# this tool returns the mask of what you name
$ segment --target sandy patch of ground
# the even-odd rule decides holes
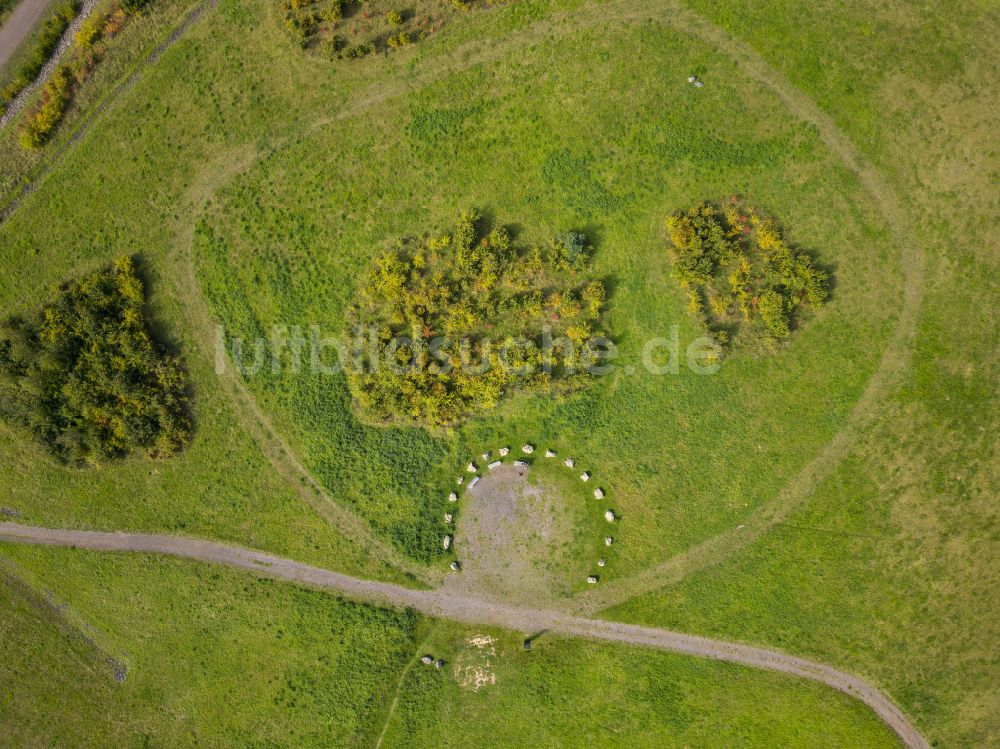
[[[527,468],[506,465],[485,473],[477,486],[465,492],[455,535],[455,548],[462,565],[461,573],[451,576],[445,587],[473,591],[478,594],[526,603],[547,602],[567,597],[571,591],[568,570],[572,568],[569,550],[573,532],[572,511],[557,493],[545,487],[529,483]]]
[[[494,665],[497,658],[496,639],[488,635],[474,636],[467,641],[467,647],[457,655],[454,670],[454,677],[459,686],[463,689],[478,692],[482,687],[495,685],[497,681]]]

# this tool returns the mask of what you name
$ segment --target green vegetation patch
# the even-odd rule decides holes
[[[348,369],[348,382],[356,405],[365,417],[376,422],[399,421],[434,427],[452,424],[495,407],[505,397],[517,391],[560,393],[582,386],[591,376],[599,355],[600,315],[607,295],[603,284],[588,274],[591,250],[584,235],[571,232],[542,246],[515,248],[506,228],[498,226],[489,231],[477,227],[477,214],[463,213],[451,233],[405,242],[377,256],[348,315],[349,333],[361,350],[359,366]]]
[[[667,218],[667,228],[673,248],[674,276],[689,293],[689,312],[702,316],[714,336],[723,344],[745,323],[750,323],[752,330],[773,340],[785,339],[790,335],[794,314],[802,306],[820,307],[829,296],[829,278],[827,273],[817,268],[808,253],[789,245],[777,224],[734,196],[721,207],[707,202]]]
[[[55,454],[69,463],[94,465],[141,450],[153,457],[167,457],[188,441],[191,430],[187,378],[179,359],[167,353],[151,339],[144,313],[144,291],[130,257],[125,256],[108,267],[64,284],[55,297],[30,319],[9,318],[0,332],[0,372],[4,397],[0,402],[0,414],[18,421],[37,434]]]
[[[709,747],[862,747],[896,749],[901,744],[865,705],[823,686],[781,674],[744,668],[736,665],[625,645],[570,639],[548,633],[535,638],[530,651],[524,649],[520,635],[438,621],[420,649],[446,661],[441,671],[416,662],[404,676],[384,734],[382,747],[492,747],[496,746],[672,748]]]
[[[0,719],[4,746],[101,747],[211,747],[215,749],[327,749],[331,747],[372,747],[380,712],[413,650],[423,619],[420,615],[346,601],[325,591],[307,589],[218,566],[161,556],[0,545],[0,675]],[[9,568],[41,594],[9,609],[4,570]],[[126,672],[120,684],[105,654],[123,663]]]
[[[332,59],[356,60],[377,52],[385,52],[406,47],[437,32],[458,13],[481,7],[489,7],[507,3],[513,0],[420,0],[407,6],[398,6],[395,0],[281,0],[280,9],[283,24],[290,37],[303,49],[316,51]]]
[[[576,458],[591,457],[622,513],[620,557],[603,579],[624,575],[734,525],[779,489],[833,433],[877,362],[895,306],[895,257],[869,201],[806,127],[789,119],[774,99],[713,56],[709,58],[723,83],[698,90],[677,76],[666,108],[663,89],[672,69],[694,70],[707,52],[700,45],[659,26],[618,27],[611,32],[586,29],[501,54],[500,63],[473,67],[290,139],[215,192],[194,247],[200,282],[213,312],[229,337],[251,342],[278,326],[340,337],[360,279],[388,237],[416,236],[454,223],[456,206],[477,206],[506,222],[521,224],[516,242],[546,244],[558,229],[581,228],[598,248],[592,266],[614,300],[604,314],[618,350],[615,371],[562,398],[520,394],[450,433],[402,426],[376,427],[360,422],[343,371],[329,376],[283,364],[277,375],[266,364],[243,381],[322,486],[401,546],[428,559],[440,553],[447,492],[470,459],[483,449],[535,440]],[[671,280],[662,222],[673,209],[738,190],[787,221],[804,247],[819,247],[838,268],[836,304],[828,304],[770,357],[729,355],[715,376],[696,375],[686,364],[686,348],[705,331],[685,310],[686,298]],[[644,346],[656,338],[672,339],[676,328],[678,374],[656,375],[643,366]],[[727,146],[687,153],[691,133]],[[628,102],[605,92],[629,89]],[[551,60],[574,61],[565,70]],[[647,62],[636,71],[636,54]]]

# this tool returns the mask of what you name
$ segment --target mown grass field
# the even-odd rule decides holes
[[[997,216],[995,140],[986,134],[997,110],[996,92],[985,87],[998,68],[996,43],[972,30],[978,26],[995,27],[996,16],[975,14],[960,19],[942,6],[875,12],[830,5],[823,28],[794,28],[794,3],[762,13],[737,3],[698,4],[698,9],[755,48],[828,112],[909,201],[913,224],[926,252],[925,295],[909,364],[873,426],[809,502],[763,542],[678,585],[609,612],[612,617],[699,630],[780,647],[838,663],[870,676],[916,716],[932,744],[943,746],[990,746],[1000,741],[995,647],[998,574],[996,488],[1000,467],[993,437],[1000,369],[995,347],[1000,320],[984,299],[996,297],[997,256],[989,228]]]
[[[398,699],[385,731],[382,747],[429,746],[646,746],[650,747],[751,746],[764,734],[770,746],[878,747],[897,746],[897,739],[840,696],[771,674],[758,678],[737,667],[637,649],[617,648],[545,635],[536,640],[530,653],[523,650],[521,639],[502,632],[469,629],[438,622],[420,645],[419,651],[440,654],[449,662],[442,673],[416,662],[399,684]],[[494,681],[474,689],[474,674],[493,674]]]
[[[52,283],[123,253],[139,253],[162,334],[183,352],[195,383],[198,429],[192,446],[167,463],[129,462],[94,473],[53,464],[23,433],[0,428],[1,503],[35,524],[181,532],[252,545],[366,576],[399,577],[329,526],[228,385],[213,374],[212,324],[219,320],[238,335],[281,324],[317,324],[336,334],[360,271],[385,240],[446,226],[463,207],[479,207],[531,240],[569,229],[586,230],[598,249],[594,264],[611,289],[609,322],[626,364],[636,365],[643,340],[679,324],[682,347],[699,333],[669,275],[662,218],[699,200],[740,192],[777,217],[835,276],[833,299],[776,354],[732,356],[716,376],[617,374],[562,402],[522,398],[450,434],[364,427],[353,416],[341,378],[249,377],[244,386],[326,493],[352,508],[395,546],[423,562],[438,553],[445,496],[467,460],[487,446],[550,445],[594,471],[623,515],[609,575],[625,576],[739,524],[781,490],[840,429],[887,345],[905,292],[899,242],[856,177],[783,102],[716,48],[675,29],[671,4],[531,0],[462,18],[405,53],[344,66],[296,51],[268,3],[225,1],[190,31],[59,160],[53,172],[0,229],[0,302],[5,313],[32,308]],[[996,96],[996,13],[991,8],[784,2],[762,5],[694,0],[686,5],[744,42],[829,115],[897,194],[925,261],[921,310],[909,356],[846,459],[797,512],[764,539],[723,564],[611,611],[610,616],[772,645],[857,672],[888,692],[939,746],[989,746],[999,741],[995,610],[998,604],[995,417],[1000,371],[996,350]],[[654,742],[701,745],[728,729],[745,745],[806,744],[818,724],[844,746],[883,742],[865,712],[824,692],[721,667],[560,642],[556,661],[511,659],[501,690],[470,694],[424,670],[407,671],[384,745],[413,733],[433,743],[485,741],[523,722],[536,726],[538,744],[581,741],[553,710],[593,722],[606,695],[595,684],[618,684],[622,735],[657,726]],[[104,96],[177,21],[183,4],[162,3],[96,71],[50,149],[30,158],[15,150],[10,129],[0,134],[0,203],[44,165]],[[88,555],[60,593],[86,616],[104,595],[124,596],[124,578],[162,568]],[[233,605],[249,618],[284,615],[294,594],[220,573],[227,587],[206,588],[201,617]],[[123,648],[157,669],[172,663],[170,688],[135,693],[134,713],[143,716],[160,697],[181,700],[195,714],[212,691],[186,692],[189,663],[152,637]],[[651,696],[678,694],[649,673],[654,663],[673,672],[692,720],[669,724]],[[51,667],[78,680],[98,667],[62,640]],[[64,557],[6,548],[49,586]],[[776,704],[774,721],[756,721],[742,711],[787,690],[805,709]],[[89,570],[128,563],[147,570],[109,573],[100,595],[87,586]],[[169,601],[157,633],[191,623],[159,588],[149,595]],[[40,687],[27,689],[23,716],[61,703]],[[398,680],[413,647],[384,668],[373,694]],[[20,641],[47,636],[18,602]],[[621,686],[631,670],[655,686],[639,695]],[[215,640],[207,659],[228,669],[227,650]],[[242,626],[233,642],[254,643],[258,633]],[[684,81],[693,72],[707,83],[697,91]],[[434,641],[458,647],[463,632]],[[323,621],[351,620],[340,608]],[[717,728],[706,716],[733,715]]]

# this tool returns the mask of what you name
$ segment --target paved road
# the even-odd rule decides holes
[[[0,540],[111,551],[158,553],[244,568],[266,576],[285,579],[334,591],[349,598],[396,607],[409,607],[431,616],[473,624],[492,625],[515,631],[530,632],[546,629],[565,635],[651,647],[674,652],[732,662],[747,666],[781,672],[823,683],[864,702],[895,732],[909,749],[929,749],[929,745],[907,718],[885,695],[859,678],[825,665],[783,653],[742,644],[694,636],[667,630],[569,615],[558,611],[518,607],[468,594],[435,590],[415,590],[387,583],[356,578],[257,551],[208,541],[163,535],[64,530],[0,523]]]
[[[0,29],[0,69],[5,65],[19,46],[31,33],[49,6],[51,0],[21,0]]]

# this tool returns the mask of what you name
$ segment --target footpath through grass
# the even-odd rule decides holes
[[[208,300],[227,333],[249,345],[277,325],[338,336],[357,281],[381,245],[431,227],[447,228],[457,206],[478,205],[489,216],[518,218],[515,233],[532,242],[565,230],[584,231],[595,244],[594,270],[609,288],[609,329],[619,348],[619,372],[568,398],[522,397],[450,434],[368,427],[355,418],[343,376],[264,369],[246,378],[248,386],[320,481],[409,553],[424,558],[438,548],[445,497],[472,453],[470,446],[501,446],[514,434],[575,456],[602,475],[624,520],[621,532],[629,553],[619,572],[624,575],[738,523],[783,485],[838,428],[871,371],[892,323],[899,278],[891,245],[855,180],[806,127],[785,114],[769,92],[745,80],[728,60],[667,28],[627,19],[612,34],[587,27],[537,40],[526,30],[518,51],[460,70],[407,95],[366,107],[351,118],[318,124],[295,141],[274,149],[219,190],[195,237],[199,275]],[[732,357],[716,376],[697,376],[682,362],[677,375],[655,376],[642,367],[642,348],[651,338],[677,335],[682,353],[701,332],[685,310],[684,296],[672,280],[663,220],[696,196],[719,196],[733,191],[753,195],[791,227],[794,238],[834,268],[837,302],[809,319],[786,348]],[[698,91],[686,82],[686,70],[712,70],[712,86]],[[631,92],[627,102],[612,94],[625,87]]]
[[[538,745],[543,746],[687,746],[723,743],[748,747],[791,746],[896,747],[895,737],[862,705],[834,691],[775,674],[651,651],[542,636],[528,654],[519,634],[473,629],[342,601],[333,596],[218,567],[159,557],[2,545],[0,562],[71,608],[64,615],[87,624],[85,635],[126,666],[124,681],[116,683],[105,654],[63,623],[56,611],[11,580],[0,581],[0,598],[6,614],[0,625],[0,675],[17,689],[0,689],[0,713],[6,738],[74,746],[373,746],[385,727],[382,746]],[[440,670],[416,660],[426,652],[446,662]]]

